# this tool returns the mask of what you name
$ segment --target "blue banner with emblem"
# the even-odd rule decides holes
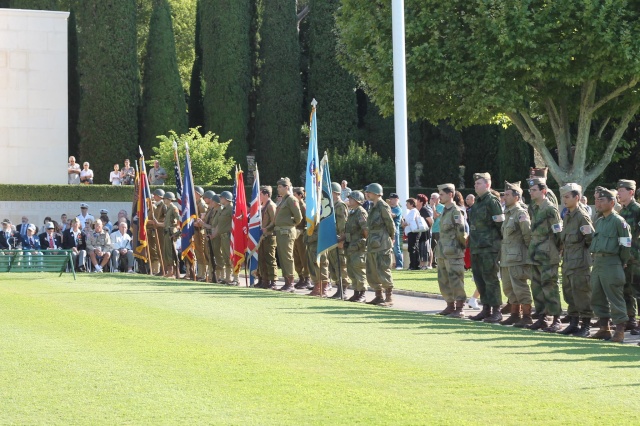
[[[317,253],[317,257],[316,261],[319,262],[321,254],[336,247],[338,243],[336,220],[331,185],[331,179],[327,154],[325,153],[320,165],[320,173],[322,182],[321,191],[321,196],[319,206],[318,238]]]
[[[313,234],[319,220],[319,214],[318,205],[319,207],[321,181],[319,172],[320,164],[318,150],[316,107],[317,103],[315,99],[312,102],[312,110],[310,118],[310,125],[309,140],[305,187],[306,197],[306,209],[305,218],[307,225],[307,233],[309,236]]]

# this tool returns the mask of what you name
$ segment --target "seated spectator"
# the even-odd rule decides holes
[[[111,233],[113,230],[113,225],[110,220],[108,216],[109,211],[106,209],[101,209],[100,212],[100,220],[101,220],[103,224],[103,228],[105,228],[106,232]]]
[[[43,222],[43,224],[40,228],[39,233],[39,235],[46,233],[46,227],[52,220],[50,216],[46,216]]]
[[[131,229],[131,223],[129,219],[128,218],[128,214],[126,210],[120,210],[118,213],[118,218],[116,222],[120,222],[122,218],[123,219],[124,219],[127,224],[128,230],[128,234],[132,236]]]
[[[119,168],[119,164],[114,164],[114,169],[110,174],[110,175],[109,179],[113,186],[114,185],[120,185],[121,183],[121,174]]]
[[[28,224],[26,235],[22,237],[22,248],[26,251],[39,250],[41,249],[39,240],[36,236],[36,226],[33,224]]]
[[[164,185],[165,181],[167,178],[167,174],[164,168],[160,167],[158,160],[154,160],[154,167],[150,169],[148,176],[151,185]]]
[[[46,226],[46,232],[40,235],[40,248],[44,250],[50,251],[62,248],[61,238],[55,234],[55,226],[52,222],[48,222]]]
[[[124,163],[124,167],[120,170],[121,184],[124,185],[133,185],[135,180],[135,172],[134,168],[130,166],[130,159],[125,159]]]
[[[16,236],[18,235],[14,230],[13,232],[11,221],[8,219],[4,219],[2,222],[2,231],[0,234],[0,249],[10,250],[15,249],[17,244],[18,240]]]
[[[76,185],[80,184],[80,175],[81,171],[80,169],[80,165],[76,163],[76,160],[74,156],[70,156],[68,166],[68,184]]]
[[[84,234],[86,239],[88,239],[94,232],[94,227],[93,225],[94,221],[89,219],[85,221],[85,225],[82,231]]]
[[[91,184],[93,184],[93,180],[94,176],[93,171],[88,167],[90,166],[89,162],[84,162],[83,165],[83,169],[80,173],[80,181],[81,183],[86,185]]]
[[[83,272],[85,271],[86,252],[87,247],[86,242],[86,238],[80,228],[80,222],[77,218],[71,219],[71,227],[64,231],[62,241],[62,248],[68,250],[72,250],[72,255],[74,266],[78,271]]]
[[[123,221],[118,223],[118,229],[110,235],[112,249],[111,254],[111,272],[119,272],[120,268],[119,267],[121,263],[123,263],[126,268],[128,273],[133,273],[134,259],[132,247],[132,238],[127,232],[127,223]],[[121,262],[121,257],[123,261]]]
[[[94,232],[87,240],[87,250],[91,259],[91,262],[94,268],[95,272],[99,273],[103,272],[103,268],[109,263],[111,254],[111,243],[110,236],[103,228],[102,220],[96,219],[94,227]]]

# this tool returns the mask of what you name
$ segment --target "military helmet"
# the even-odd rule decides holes
[[[336,193],[340,193],[341,192],[341,188],[340,184],[336,183],[337,182],[332,182],[331,185],[332,192]]]
[[[203,198],[212,199],[213,199],[214,195],[216,195],[214,191],[209,190],[205,192],[204,191]]]
[[[175,195],[171,192],[165,192],[163,197],[164,199],[168,199],[172,201],[176,200],[176,199]]]
[[[231,192],[227,191],[222,191],[224,192],[220,193],[220,197],[225,199],[229,201],[231,201],[233,200],[233,196],[232,196]]]
[[[156,189],[155,191],[154,189],[153,195],[160,197],[163,197],[165,193],[166,192],[162,189]]]
[[[365,200],[363,195],[362,192],[358,191],[352,191],[348,196],[348,198],[350,198],[359,203],[359,204],[363,204]]]
[[[220,196],[216,194],[215,193],[211,199],[215,202],[215,203],[220,204]]]
[[[195,186],[194,189],[195,192],[202,196],[204,194],[204,190],[203,188],[199,186]]]
[[[377,183],[372,183],[367,186],[366,191],[377,195],[383,195],[383,189],[381,185]]]

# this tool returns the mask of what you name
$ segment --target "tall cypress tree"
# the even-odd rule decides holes
[[[202,44],[203,77],[206,87],[204,98],[205,129],[219,135],[223,141],[232,139],[227,154],[246,167],[247,139],[249,116],[249,94],[251,87],[251,51],[250,47],[251,7],[251,0],[210,0],[201,3],[201,37],[208,42]]]
[[[131,157],[137,152],[138,134],[139,73],[136,55],[136,0],[84,0],[78,2],[76,8],[78,28],[78,68],[80,72],[80,88],[81,92],[78,128],[80,137],[79,162],[89,161],[94,172],[94,183],[106,183],[114,163],[120,163],[127,157]]]
[[[141,143],[145,151],[151,152],[151,148],[159,144],[158,135],[166,135],[171,129],[180,135],[187,131],[187,124],[186,105],[178,68],[170,6],[167,0],[154,0],[144,65],[142,106],[141,115]]]
[[[336,57],[335,14],[340,4],[340,0],[310,0],[310,7],[311,11],[308,17],[310,30],[309,39],[309,69],[308,86],[309,98],[315,98],[319,103],[319,113],[322,119],[320,150],[336,147],[342,150],[347,148],[349,141],[356,138],[357,122],[357,110],[355,90],[356,85],[353,77],[339,65]]]
[[[201,33],[201,1],[198,0],[196,8],[195,46],[195,58],[191,74],[188,109],[188,114],[189,128],[194,128],[200,126],[204,127],[204,107],[203,103],[204,89],[202,77],[202,56]]]
[[[68,23],[68,154],[79,157],[80,140],[78,130],[78,124],[80,101],[80,90],[78,70],[78,39],[76,17],[75,9],[71,7]]]
[[[300,110],[302,95],[299,65],[300,47],[298,41],[297,21],[295,1],[289,0],[269,0],[264,2],[264,6],[261,33],[260,59],[262,64],[257,100],[256,129],[256,158],[259,165],[263,182],[274,182],[280,177],[286,175],[295,181],[299,179],[299,168],[301,139],[300,132],[301,123]],[[323,107],[319,104],[318,121],[319,129],[323,129],[324,118],[321,111]]]
[[[18,9],[43,10],[59,10],[60,5],[58,0],[10,0],[11,8]]]

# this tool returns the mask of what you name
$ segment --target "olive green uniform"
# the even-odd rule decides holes
[[[197,265],[197,279],[204,279],[206,276],[206,265],[207,267],[205,248],[205,230],[202,228],[194,227],[194,235],[193,235]],[[197,213],[197,217],[200,218],[207,212],[207,206],[203,199],[201,199],[196,203]]]
[[[627,321],[628,317],[623,295],[625,280],[624,268],[630,257],[630,247],[625,246],[620,239],[631,237],[629,227],[624,219],[618,213],[613,212],[607,216],[602,216],[596,220],[594,233],[589,250],[593,254],[594,260],[591,276],[591,286],[592,294],[591,305],[595,315],[600,318],[612,318],[614,324],[620,324]]]
[[[467,298],[464,288],[464,253],[466,246],[466,238],[464,212],[454,204],[449,206],[445,206],[440,217],[440,236],[435,255],[438,262],[438,282],[441,293],[448,304],[457,301],[464,303]]]
[[[152,269],[152,273],[157,273],[162,272],[160,263],[163,244],[164,234],[163,230],[157,229],[154,224],[148,223],[147,228],[151,262]],[[159,222],[164,222],[167,208],[163,201],[161,200],[153,204],[153,214],[152,218]]]
[[[277,267],[275,255],[276,251],[276,238],[274,234],[276,205],[270,198],[267,203],[262,208],[262,226],[264,229],[262,240],[258,249],[258,274],[261,279],[266,280],[275,281],[277,274]],[[306,262],[306,258],[303,260]]]
[[[293,249],[294,243],[297,236],[297,231],[295,227],[299,223],[302,218],[302,214],[296,198],[287,193],[282,199],[276,209],[275,218],[275,226],[277,249],[277,253],[284,278],[293,278],[294,274]]]
[[[179,221],[179,212],[177,207],[172,202],[167,208],[164,223],[163,254],[165,268],[177,267],[177,253],[174,242],[176,241],[180,233],[180,229],[178,225]]]
[[[393,240],[395,236],[395,227],[391,213],[390,207],[384,200],[380,199],[370,209],[368,213],[367,222],[368,234],[367,238],[366,277],[369,284],[374,290],[389,289],[393,289],[393,282],[390,269],[391,265]]]
[[[215,257],[213,247],[213,241],[209,237],[214,227],[214,217],[218,210],[214,208],[208,208],[203,221],[206,224],[212,228],[205,229],[205,254],[207,266],[207,278],[212,281],[215,268]]]
[[[367,224],[368,215],[366,211],[361,205],[350,211],[345,226],[345,236],[344,249],[346,256],[347,274],[354,284],[354,290],[363,292],[367,290],[366,268],[366,240],[365,233],[368,229]]]
[[[231,247],[230,243],[233,214],[233,204],[231,201],[228,205],[222,206],[218,215],[218,219],[217,232],[220,238],[221,266],[223,266],[227,275],[231,274],[231,262],[230,253]]]
[[[627,313],[629,317],[635,317],[637,314],[637,303],[636,299],[640,297],[640,204],[633,200],[627,206],[623,206],[619,213],[627,223],[632,237],[632,244],[630,252],[630,258],[627,263],[627,268],[624,269],[625,277],[624,296],[627,309]]]
[[[592,261],[589,249],[592,240],[594,229],[589,214],[579,205],[572,211],[568,211],[563,218],[563,229],[560,235],[563,249],[562,268],[562,286],[564,299],[568,306],[567,310],[568,316],[592,318],[590,272]]]
[[[477,197],[475,202],[469,211],[469,225],[470,231],[469,244],[473,277],[483,305],[492,306],[499,306],[502,302],[500,283],[498,276],[498,261],[501,244],[500,228],[504,217],[499,199],[488,191],[482,195]]]
[[[329,279],[329,264],[326,252],[322,253],[319,260],[317,258],[318,230],[319,226],[316,226],[311,236],[305,232],[304,241],[306,245],[306,249],[308,268],[310,272],[311,279],[314,284],[318,285],[322,283],[327,283]]]
[[[329,251],[328,255],[330,272],[330,276],[333,282],[338,283],[338,277],[340,276],[344,289],[346,289],[350,286],[350,282],[347,270],[347,261],[344,250],[337,248]],[[345,233],[345,227],[348,215],[348,206],[341,200],[334,203],[334,209],[336,221],[336,227],[337,233],[339,240]]]
[[[296,227],[298,235],[294,243],[294,250],[293,254],[295,270],[299,277],[305,278],[309,278],[309,272],[306,251],[306,245],[303,237],[306,230],[306,205],[303,200],[299,200],[299,204],[301,212],[302,218]],[[275,210],[275,202],[274,204],[274,212]],[[274,238],[274,245],[275,243],[275,236]]]
[[[532,267],[531,289],[537,312],[557,316],[561,314],[561,307],[558,278],[558,271],[560,260],[559,248],[560,244],[560,233],[562,229],[562,222],[558,210],[546,197],[539,206],[535,202],[530,206],[531,216],[531,241],[529,245],[528,254]]]
[[[531,291],[527,281],[531,275],[530,267],[527,253],[531,238],[531,225],[528,213],[519,202],[505,210],[505,219],[501,227],[502,241],[500,259],[500,268],[504,294],[505,294],[510,304],[532,305]]]

